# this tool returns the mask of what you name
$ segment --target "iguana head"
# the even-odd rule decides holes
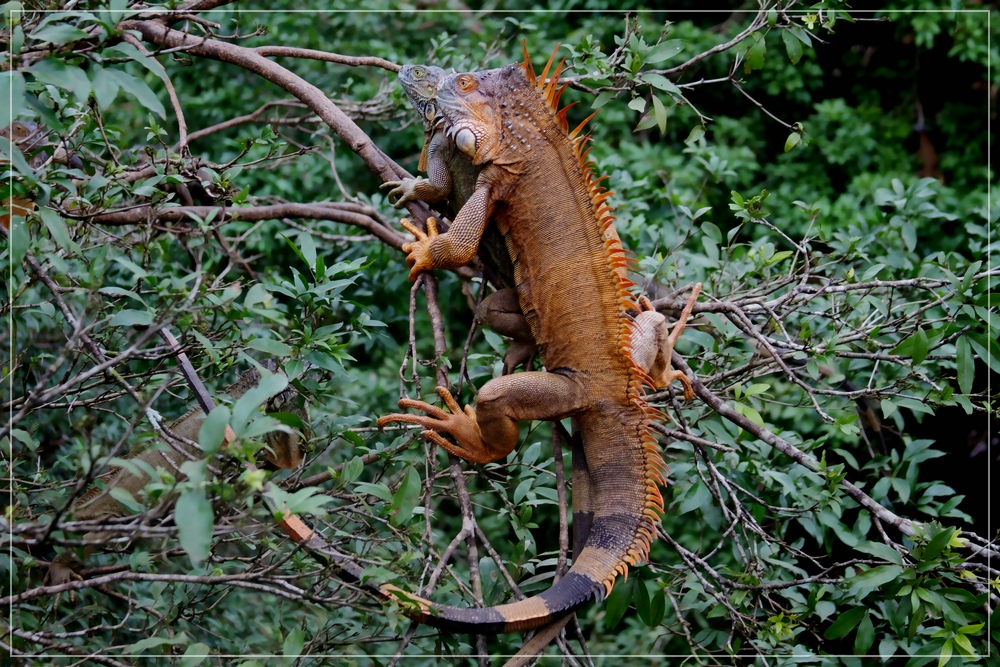
[[[14,121],[8,126],[0,129],[0,136],[13,142],[21,151],[26,153],[41,145],[44,141],[47,133],[42,130],[38,123],[31,121]]]
[[[407,96],[411,103],[421,116],[428,127],[432,127],[439,117],[436,101],[438,86],[441,80],[448,75],[441,67],[422,65],[407,65],[403,66],[398,75],[400,82]]]
[[[551,113],[544,107],[544,101],[530,85],[521,67],[517,65],[510,65],[502,68],[471,73],[452,74],[444,78],[439,85],[437,99],[448,133],[459,149],[477,165],[498,160],[515,160],[531,150],[531,144],[542,140],[542,128],[551,123]]]

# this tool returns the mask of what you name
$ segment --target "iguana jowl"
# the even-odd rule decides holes
[[[378,423],[403,422],[425,426],[425,436],[451,453],[472,462],[485,463],[504,458],[519,442],[518,421],[574,418],[582,437],[595,516],[585,547],[575,558],[570,572],[546,592],[524,601],[482,609],[457,609],[418,599],[418,620],[448,629],[471,632],[508,632],[535,628],[609,592],[617,575],[646,557],[663,504],[658,486],[664,483],[665,468],[649,424],[658,415],[641,400],[642,383],[655,384],[633,357],[632,345],[642,338],[634,316],[641,310],[628,291],[627,258],[614,228],[606,193],[593,174],[580,128],[568,133],[564,110],[558,110],[560,64],[547,80],[552,60],[538,79],[526,55],[525,64],[481,72],[450,75],[440,83],[436,99],[448,138],[480,168],[477,186],[446,233],[438,235],[435,220],[429,219],[426,234],[407,221],[403,223],[419,240],[404,247],[413,280],[423,270],[458,267],[473,259],[486,225],[495,218],[511,256],[520,306],[548,372],[527,372],[493,379],[480,389],[475,407],[460,408],[446,388],[437,388],[450,413],[421,401],[402,399],[399,406],[425,411],[429,416],[395,414],[381,418]],[[693,304],[694,296],[666,342],[671,350]],[[687,378],[668,367],[662,370],[662,381]]]

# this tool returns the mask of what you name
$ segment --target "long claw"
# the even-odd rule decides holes
[[[475,410],[469,405],[464,410],[445,387],[438,387],[437,392],[449,411],[422,401],[404,398],[399,401],[399,406],[404,409],[413,409],[423,411],[426,415],[419,415],[398,413],[384,416],[377,421],[380,428],[391,422],[395,422],[419,425],[427,429],[421,434],[424,438],[463,459],[476,463],[487,463],[503,457],[507,452],[497,455],[483,441],[477,423]],[[456,442],[446,439],[442,433],[450,435]]]
[[[430,270],[434,268],[433,258],[430,252],[431,245],[439,233],[436,219],[430,216],[426,221],[427,231],[426,233],[406,218],[401,219],[400,223],[402,227],[413,234],[417,240],[413,242],[409,242],[402,245],[402,250],[407,253],[406,262],[410,268],[409,279],[414,282],[423,270]]]

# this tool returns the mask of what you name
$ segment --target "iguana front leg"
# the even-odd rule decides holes
[[[424,270],[457,268],[466,264],[475,257],[479,242],[492,214],[495,205],[490,186],[479,186],[463,207],[446,233],[438,234],[437,221],[433,218],[428,218],[426,234],[408,219],[401,219],[401,225],[416,236],[416,241],[404,244],[401,249],[408,254],[406,261],[411,268],[409,275],[411,281],[416,280],[420,272]]]
[[[426,427],[423,436],[458,457],[471,462],[483,464],[503,459],[516,447],[519,439],[518,421],[561,419],[576,413],[590,404],[583,386],[570,374],[539,372],[526,372],[497,378],[486,383],[479,392],[475,408],[467,406],[462,410],[446,388],[438,386],[437,391],[450,411],[449,413],[426,402],[402,398],[398,404],[404,409],[416,409],[426,412],[428,416],[398,413],[381,417],[377,423],[380,428],[394,422],[415,424]],[[453,443],[443,437],[442,433],[449,435],[457,442]]]
[[[453,189],[453,182],[447,159],[449,150],[448,139],[443,131],[434,134],[425,141],[426,169],[429,178],[418,177],[384,182],[379,189],[393,188],[386,195],[397,210],[410,201],[421,201],[432,203],[447,200]],[[421,165],[423,168],[424,162],[422,155]]]

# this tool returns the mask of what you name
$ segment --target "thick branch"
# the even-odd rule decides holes
[[[412,176],[381,152],[362,130],[319,89],[285,68],[267,59],[256,50],[208,38],[200,38],[169,28],[160,20],[126,20],[119,25],[121,29],[138,31],[144,39],[164,48],[183,48],[187,53],[236,65],[254,73],[288,92],[303,102],[337,133],[345,141],[352,151],[359,155],[370,169],[384,181],[406,178]],[[414,202],[407,206],[413,215],[423,222],[430,211],[425,204]]]
[[[338,203],[320,203],[309,204],[290,203],[241,208],[214,206],[162,207],[144,206],[107,212],[86,219],[93,224],[110,225],[139,224],[153,220],[164,222],[183,222],[195,217],[205,220],[212,214],[217,221],[241,220],[251,222],[270,219],[299,218],[337,221],[364,229],[395,249],[400,249],[406,239],[368,216],[356,211],[357,205],[344,206]]]

